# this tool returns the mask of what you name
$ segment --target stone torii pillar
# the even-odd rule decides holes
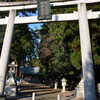
[[[9,17],[7,24],[6,30],[3,43],[1,54],[0,63],[0,96],[3,96],[4,94],[4,90],[6,79],[6,73],[8,65],[10,53],[12,41],[13,36],[14,22],[16,14],[16,11],[14,10],[10,10]]]
[[[92,52],[91,47],[90,36],[88,22],[87,14],[86,5],[84,2],[80,2],[78,5],[79,19],[80,36],[81,50],[82,64],[83,72],[84,88],[85,92],[84,90],[85,96],[85,100],[96,100],[96,93],[95,86],[94,71],[93,67]]]

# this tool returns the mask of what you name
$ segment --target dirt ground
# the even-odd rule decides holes
[[[22,85],[21,83],[20,91],[19,91],[17,96],[15,97],[7,97],[6,100],[32,100],[32,93],[35,93],[35,100],[57,100],[58,94],[60,95],[60,100],[85,100],[83,99],[79,99],[75,97],[75,90],[64,93],[61,92],[61,89],[57,89],[49,88],[51,87],[44,85],[46,84],[37,84],[27,83],[23,83]]]

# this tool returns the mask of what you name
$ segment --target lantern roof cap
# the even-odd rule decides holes
[[[64,77],[61,81],[67,81]]]
[[[17,67],[18,65],[13,61],[12,60],[11,64],[7,65],[10,67]]]

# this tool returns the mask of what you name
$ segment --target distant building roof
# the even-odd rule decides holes
[[[23,72],[22,70],[22,74],[24,71],[24,74],[40,74],[40,67],[25,67]]]

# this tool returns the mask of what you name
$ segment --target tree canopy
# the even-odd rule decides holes
[[[30,60],[36,55],[35,50],[35,45],[37,42],[37,40],[39,36],[31,29],[30,28],[28,25],[29,24],[22,24],[18,25],[15,25],[14,30],[14,34],[12,46],[10,57],[10,62],[14,61],[13,60],[20,66],[21,65],[25,65],[23,64],[29,63],[31,64]],[[6,26],[0,26],[0,51],[1,51],[3,40]],[[17,15],[24,16],[28,16],[30,12],[31,13],[35,13],[36,12],[32,10],[30,11],[17,11]],[[8,16],[8,13],[1,13],[0,16],[1,18],[5,16]],[[5,2],[4,1],[8,2],[12,1],[10,2],[15,1],[21,1],[19,0],[1,0],[1,1]],[[23,1],[25,0],[21,0]]]
[[[43,24],[42,29],[38,32],[41,33],[43,35],[40,46],[40,57],[41,61],[44,66],[43,73],[45,80],[47,80],[47,82],[51,82],[51,80],[58,79],[58,81],[62,79],[61,78],[65,77],[71,85],[76,84],[81,77],[82,71],[81,57],[80,46],[79,28],[79,26],[78,21],[70,21],[66,22],[55,22],[51,23]],[[100,24],[98,20],[100,20],[100,19],[96,20],[89,20],[90,33],[91,37],[92,46],[93,56],[94,65],[95,69],[100,66],[100,51],[99,53],[100,47],[100,40],[99,42],[100,34]],[[75,8],[77,7],[68,7],[70,8],[54,9],[51,12],[56,14],[61,13],[67,13],[72,12],[78,9]],[[96,5],[94,6],[88,6],[87,9],[89,10],[91,9],[97,11],[100,9],[100,6]],[[54,76],[51,76],[52,75]]]

